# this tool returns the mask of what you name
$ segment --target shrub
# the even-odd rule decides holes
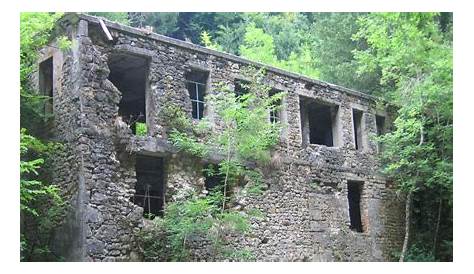
[[[137,121],[135,125],[136,127],[136,135],[139,136],[146,136],[147,134],[147,127],[146,123],[138,122]]]

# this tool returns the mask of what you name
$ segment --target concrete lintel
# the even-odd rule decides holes
[[[187,67],[192,70],[196,70],[200,71],[207,72],[209,73],[211,70],[209,67],[205,66],[202,65],[194,62],[189,62],[185,64],[187,65]]]
[[[363,112],[369,112],[369,108],[368,106],[356,103],[350,103],[349,106],[353,109]]]
[[[309,95],[296,93],[296,94],[304,98],[302,98],[303,104],[307,104],[309,102],[314,102],[325,105],[330,106],[338,106],[338,108],[341,104],[342,103],[328,98],[322,98],[314,96],[311,97],[307,96]]]
[[[112,48],[116,51],[119,52],[121,52],[131,54],[151,59],[155,54],[153,51],[142,48],[135,47],[128,45],[117,45]]]

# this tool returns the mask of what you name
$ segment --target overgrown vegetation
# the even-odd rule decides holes
[[[166,106],[163,115],[167,117],[175,117],[169,122],[171,126],[169,138],[170,142],[182,151],[201,158],[206,156],[209,151],[222,156],[222,160],[217,163],[217,168],[207,168],[202,172],[219,174],[223,178],[222,185],[214,189],[205,197],[198,197],[194,193],[189,200],[168,203],[163,218],[156,218],[152,229],[142,231],[140,235],[144,257],[148,260],[190,260],[188,245],[200,241],[211,243],[213,256],[239,260],[252,260],[250,251],[238,252],[228,244],[228,240],[249,231],[249,218],[256,215],[233,210],[229,205],[231,198],[230,192],[232,188],[243,181],[247,184],[246,195],[258,195],[262,193],[261,185],[263,178],[258,168],[248,169],[248,164],[266,164],[270,159],[270,150],[277,143],[281,126],[277,123],[269,123],[269,110],[280,108],[275,103],[281,100],[284,94],[280,93],[269,97],[270,87],[263,84],[264,71],[250,69],[245,73],[251,80],[245,87],[249,93],[238,96],[224,85],[218,86],[214,94],[207,95],[206,101],[218,114],[220,129],[211,128],[209,121],[201,120],[197,126],[191,127],[192,123],[182,110],[175,106]]]
[[[221,191],[216,190],[205,197],[198,197],[195,195],[185,200],[169,203],[166,208],[163,218],[155,218],[152,227],[141,231],[138,238],[139,238],[144,258],[147,261],[187,261],[191,259],[192,254],[188,246],[201,246],[209,243],[212,250],[208,251],[214,256],[228,258],[235,255],[235,250],[231,247],[227,245],[227,238],[233,235],[238,236],[246,233],[249,229],[249,223],[248,218],[244,213],[233,211],[228,211],[222,212],[220,206],[224,198]]]
[[[62,15],[58,13],[20,13],[20,93],[21,115],[20,123],[21,127],[20,134],[20,198],[21,220],[21,236],[20,240],[21,252],[21,260],[28,261],[54,261],[62,259],[51,251],[53,233],[64,217],[66,205],[60,195],[60,191],[57,186],[51,184],[51,173],[50,166],[52,154],[60,151],[62,146],[57,143],[43,141],[33,136],[42,136],[44,132],[44,122],[51,118],[50,114],[44,113],[44,104],[49,97],[40,95],[38,91],[32,87],[30,77],[37,67],[38,50],[48,42],[55,22]],[[64,37],[57,37],[58,48],[67,49],[71,43]]]
[[[131,12],[95,14],[138,27],[152,25],[157,32],[176,38],[189,41],[310,76],[383,97],[389,102],[399,107],[398,117],[393,126],[393,131],[379,139],[385,149],[382,158],[386,172],[407,196],[408,231],[401,260],[452,260],[452,133],[453,127],[452,104],[452,13],[232,13],[151,13]],[[205,136],[207,125],[201,122],[199,127],[190,127],[186,116],[179,116],[180,108],[168,109],[172,117],[181,117],[173,120],[171,139],[178,148],[200,158],[214,150],[223,152],[224,159],[219,166],[220,172],[227,175],[226,189],[245,177],[257,182],[260,175],[250,175],[243,162],[268,159],[268,150],[276,139],[277,125],[264,129],[265,134],[245,138],[262,120],[252,125],[260,115],[247,110],[252,108],[234,100],[223,86],[221,96],[214,98],[219,104],[232,106],[221,111],[225,135],[219,135],[212,139],[204,139],[198,142],[196,136]],[[31,73],[36,70],[37,50],[47,43],[54,24],[61,14],[57,13],[21,13],[20,18],[20,98],[21,108],[20,125],[33,136],[41,136],[44,123],[49,117],[45,115],[43,106],[48,97],[40,96],[30,85]],[[32,153],[33,147],[22,157],[21,180],[41,183],[20,183],[20,190],[23,216],[34,215],[26,207],[37,212],[35,219],[48,218],[42,207],[55,199],[53,193],[35,191],[50,186],[46,179],[38,180],[34,171],[41,177],[41,159],[48,165],[48,159]],[[22,255],[25,260],[45,260],[32,247],[44,246],[45,240],[36,241],[35,231],[39,231],[39,222],[22,229]],[[58,47],[67,48],[68,40],[60,37]],[[240,98],[248,104],[261,100],[250,97]],[[227,202],[223,197],[221,211]],[[259,193],[259,186],[255,184],[255,193]],[[25,229],[33,233],[24,234]],[[29,147],[25,142],[22,147]]]
[[[147,128],[147,127],[146,123],[138,122],[135,123],[136,129],[136,135],[139,136],[146,136],[148,131]]]
[[[44,143],[32,136],[27,134],[26,129],[22,129],[20,133],[20,193],[21,227],[22,229],[20,242],[21,246],[21,260],[30,261],[55,261],[61,259],[51,251],[54,230],[64,217],[66,208],[66,204],[61,197],[59,188],[46,182],[49,177],[49,170],[43,167],[45,161],[49,161],[53,153],[61,149],[61,145],[54,143]]]
[[[452,261],[452,215],[453,153],[452,56],[452,25],[443,28],[438,19],[439,14],[429,13],[386,13],[382,14],[371,14],[359,19],[360,29],[354,38],[368,43],[368,50],[354,52],[360,65],[359,70],[363,72],[381,71],[380,85],[387,91],[382,95],[398,106],[398,114],[392,131],[379,138],[383,146],[382,160],[385,173],[397,183],[399,190],[406,194],[406,228],[405,241],[400,260],[420,258],[409,254],[430,251],[424,258]],[[410,247],[410,237],[415,244]]]

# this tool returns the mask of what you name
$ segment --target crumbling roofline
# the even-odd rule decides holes
[[[80,13],[66,13],[59,21],[64,21],[68,20],[72,22],[75,22],[82,19],[95,24],[100,25],[100,19],[102,19],[106,26],[113,29],[123,32],[126,32],[146,38],[156,40],[165,43],[184,48],[224,58],[235,62],[258,67],[262,67],[269,71],[285,76],[296,79],[300,79],[307,82],[323,87],[327,87],[359,97],[374,101],[381,100],[381,98],[358,91],[319,80],[313,79],[303,75],[287,71],[262,63],[249,60],[235,55],[214,50],[188,42],[172,38],[166,36],[127,26],[101,18]]]

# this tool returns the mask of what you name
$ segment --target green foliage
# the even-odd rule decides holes
[[[189,132],[193,131],[190,120],[180,108],[175,106],[165,106],[163,113],[171,129],[170,138],[171,143],[182,150],[198,156],[207,150],[214,150],[226,155],[231,153],[232,157],[228,159],[227,163],[234,163],[232,167],[243,166],[242,161],[248,160],[266,163],[270,158],[270,150],[278,141],[281,128],[280,123],[270,123],[268,117],[270,110],[282,108],[275,104],[284,97],[285,93],[279,93],[269,96],[270,87],[263,84],[263,78],[264,72],[251,69],[244,73],[252,80],[244,86],[249,89],[249,93],[236,97],[233,91],[222,85],[218,86],[219,93],[205,96],[209,106],[213,107],[222,123],[223,129],[213,133],[207,132],[211,138],[207,143],[203,144],[196,139],[196,137]],[[198,133],[204,133],[209,129],[208,122],[204,118],[196,126]],[[210,147],[205,150],[204,146]]]
[[[244,36],[246,31],[246,25],[243,23],[237,23],[239,24],[227,25],[219,25],[217,30],[215,33],[215,44],[219,45],[222,49],[222,51],[237,55],[239,55],[239,48],[243,41]]]
[[[205,157],[208,153],[208,148],[203,144],[191,137],[186,133],[180,132],[175,129],[173,129],[169,135],[168,140],[181,151],[183,151],[195,156],[200,157]]]
[[[431,252],[431,251],[421,248],[420,248],[416,245],[411,245],[410,248],[407,253],[406,257],[406,261],[409,262],[432,262],[436,261],[435,257],[434,256]]]
[[[20,136],[20,206],[22,217],[22,231],[20,240],[21,254],[21,259],[29,261],[58,260],[50,251],[49,246],[52,232],[61,222],[64,217],[66,206],[60,195],[60,191],[58,187],[38,180],[40,169],[44,163],[44,158],[35,158],[35,155],[43,155],[48,158],[48,154],[61,148],[54,143],[45,144],[27,133],[26,129],[21,129]]]
[[[379,89],[379,71],[377,70],[357,74],[359,64],[354,57],[352,52],[355,50],[366,49],[365,44],[352,40],[352,36],[359,30],[357,19],[365,14],[359,13],[316,13],[312,15],[314,21],[311,25],[311,58],[313,59],[314,65],[320,72],[320,79],[326,81],[357,90],[368,93],[372,93]]]
[[[321,189],[321,182],[318,180],[313,180],[315,179],[309,181],[309,183],[310,189],[314,191],[317,191]]]
[[[444,188],[448,191],[452,186],[452,141],[452,47],[451,41],[444,41],[435,19],[436,14],[391,14],[372,14],[359,21],[363,28],[356,36],[360,39],[364,38],[368,43],[370,47],[367,51],[358,52],[356,56],[363,65],[360,69],[365,70],[380,66],[382,73],[381,84],[396,89],[388,95],[399,107],[398,116],[394,123],[395,130],[380,138],[384,148],[382,158],[386,164],[386,171],[398,181],[405,190],[414,189],[422,185],[428,187],[437,186]]]
[[[148,131],[147,128],[147,127],[146,123],[138,122],[135,123],[136,129],[136,135],[139,136],[146,136]]]
[[[258,61],[264,63],[272,65],[277,63],[277,59],[275,53],[274,43],[271,35],[267,34],[261,29],[256,27],[255,24],[251,23],[246,28],[246,32],[244,38],[244,43],[240,47],[240,51],[241,55],[252,60]]]
[[[235,96],[234,91],[229,89],[223,85],[218,87],[219,93],[207,96],[207,99],[221,120],[223,128],[222,133],[214,135],[213,144],[217,145],[224,154],[229,154],[237,161],[249,160],[264,163],[269,161],[270,157],[270,149],[278,143],[281,126],[279,123],[269,123],[268,115],[271,109],[277,109],[281,107],[275,104],[284,97],[285,93],[278,93],[269,97],[269,92],[271,88],[263,83],[264,72],[261,70],[250,69],[244,73],[250,81],[249,84],[244,84],[244,87],[248,89],[248,93],[238,97]]]
[[[247,214],[252,218],[258,219],[260,220],[264,218],[265,217],[262,211],[258,209],[254,209],[256,208],[248,210]]]
[[[62,50],[64,51],[70,49],[72,46],[72,41],[67,38],[68,37],[62,36],[57,39],[58,47]]]
[[[420,243],[415,243],[410,246],[410,247],[407,252],[405,260],[407,262],[432,262],[437,261],[436,259],[430,250],[425,246],[424,246]],[[393,255],[394,258],[398,258],[400,256],[400,252],[394,252]]]
[[[20,106],[21,110],[20,115],[20,126],[29,129],[30,133],[37,136],[44,129],[44,121],[50,118],[50,115],[44,113],[44,103],[51,98],[43,96],[31,86],[31,74],[36,71],[38,67],[37,62],[39,49],[45,46],[52,39],[51,34],[55,23],[62,15],[62,13],[49,13],[27,12],[20,13]],[[65,37],[57,37],[56,42],[58,47],[63,50],[69,49],[72,43]]]
[[[203,130],[198,130],[200,134],[205,134],[204,142],[197,139],[195,135],[191,133],[189,118],[183,118],[184,114],[182,110],[169,106],[165,108],[170,117],[175,117],[167,122],[173,126],[169,138],[170,142],[181,150],[201,158],[211,151],[222,155],[226,159],[218,164],[219,173],[225,177],[224,192],[226,192],[228,187],[239,182],[242,177],[246,176],[253,182],[250,192],[254,194],[259,193],[261,177],[259,177],[257,171],[250,171],[245,168],[246,161],[254,161],[260,163],[267,163],[270,158],[270,149],[278,143],[281,127],[280,123],[270,123],[268,117],[270,110],[280,108],[275,103],[281,100],[285,94],[279,93],[269,96],[270,87],[263,84],[264,72],[253,69],[249,69],[245,74],[252,80],[245,86],[249,91],[246,95],[236,97],[233,91],[222,85],[218,86],[219,93],[207,95],[206,100],[215,111],[220,120],[221,129],[211,133],[208,126],[202,126]],[[203,120],[198,123],[197,129],[208,122]]]
[[[415,191],[414,218],[415,235],[418,239],[409,251],[408,258],[433,259],[426,255],[433,233],[422,233],[426,228],[423,224],[436,222],[438,215],[433,210],[441,200],[443,205],[438,244],[432,247],[435,260],[452,260],[452,148],[453,128],[452,105],[452,14],[446,13],[246,13],[132,13],[92,13],[118,22],[140,27],[151,25],[159,33],[236,54],[277,67],[381,96],[399,107],[398,116],[393,125],[394,130],[378,139],[384,149],[381,157],[386,174],[394,180],[402,191]],[[211,152],[224,155],[225,159],[218,164],[217,172],[226,177],[224,190],[246,179],[248,195],[257,195],[262,192],[262,179],[258,169],[252,170],[245,168],[247,162],[266,163],[269,159],[269,151],[277,141],[281,125],[268,123],[268,112],[283,95],[267,98],[269,88],[261,85],[262,73],[249,72],[251,80],[250,93],[236,98],[231,90],[224,86],[220,87],[221,92],[206,99],[217,111],[224,130],[214,133],[205,119],[195,125],[182,109],[176,106],[164,106],[161,115],[169,127],[170,142],[183,151],[201,157]],[[22,157],[20,189],[23,220],[41,229],[22,233],[21,244],[23,260],[32,260],[49,256],[44,232],[55,224],[61,210],[47,210],[51,204],[61,204],[55,195],[58,189],[46,183],[44,168],[50,164],[47,157],[50,147],[22,131],[20,148]],[[21,127],[27,127],[30,134],[35,134],[35,129],[43,129],[42,122],[48,117],[43,114],[45,97],[39,95],[30,85],[30,77],[37,67],[37,51],[51,39],[50,33],[61,13],[20,13],[20,37]],[[199,219],[195,211],[205,214],[211,209],[199,198],[193,198],[186,214],[171,211],[170,216],[182,216],[183,232],[176,227],[166,236],[176,249],[174,260],[180,258],[178,249],[186,250],[186,244],[178,245],[185,235],[198,235],[202,231],[189,225],[190,221]],[[233,221],[236,216],[223,217],[216,214],[230,213],[223,205],[228,199],[221,198],[212,200],[212,229],[218,221]],[[72,44],[64,37],[57,37],[56,42],[60,49],[67,50]],[[151,251],[159,243],[152,234],[146,252]],[[245,250],[240,254],[225,251],[228,256],[247,257]],[[202,217],[198,222],[200,228],[208,226]],[[216,247],[224,244],[216,240]]]
[[[254,254],[249,250],[244,248],[245,249],[237,250],[225,253],[225,257],[226,257],[233,261],[240,261],[247,262],[256,261],[256,258]]]
[[[55,23],[62,15],[61,13],[38,13],[22,12],[20,15],[20,76],[22,91],[24,87],[29,87],[28,78],[30,74],[34,71],[39,49],[45,45],[50,40],[50,35]]]
[[[211,193],[204,197],[193,196],[183,201],[175,201],[167,204],[163,218],[156,218],[152,227],[142,230],[139,235],[140,244],[145,260],[154,261],[179,261],[188,260],[192,257],[189,246],[195,241],[210,241],[215,256],[236,260],[255,260],[248,250],[235,251],[228,242],[233,236],[242,235],[250,231],[249,218],[261,218],[262,214],[256,210],[247,214],[229,209],[226,205],[230,200],[228,193],[233,186],[246,179],[247,183],[246,194],[252,196],[262,194],[262,174],[256,169],[250,169],[246,167],[247,160],[265,164],[270,158],[269,150],[278,142],[281,126],[277,123],[269,123],[269,110],[278,108],[275,103],[283,98],[284,94],[280,93],[269,96],[270,87],[263,84],[264,72],[250,69],[245,73],[251,81],[246,86],[249,91],[246,95],[235,96],[234,92],[222,85],[218,87],[219,93],[206,96],[206,101],[216,111],[221,128],[212,131],[205,118],[194,125],[180,107],[171,105],[165,106],[163,112],[169,128],[169,141],[183,152],[202,158],[212,151],[225,157],[216,167],[212,166],[202,171],[210,176],[219,174],[224,179],[222,188],[216,187]]]
[[[242,27],[243,13],[215,12],[179,12],[169,13],[129,12],[128,15],[131,25],[135,27],[142,27],[146,25],[153,26],[155,32],[175,38],[192,42],[197,44],[202,42],[201,34],[205,31],[212,37],[217,37],[217,42],[224,47],[224,51],[236,54],[242,37]]]
[[[179,131],[189,131],[191,128],[192,123],[191,120],[182,109],[178,106],[170,104],[166,105],[165,105],[161,113],[163,121],[167,124],[170,129],[175,129]]]
[[[223,48],[219,45],[211,41],[211,38],[208,32],[207,31],[203,31],[201,34],[201,41],[204,45],[206,47],[215,50],[219,51],[223,51]]]
[[[136,20],[135,26],[139,26],[150,25],[154,27],[154,31],[158,33],[163,34],[170,36],[174,33],[179,29],[177,25],[178,21],[178,17],[179,13],[164,12],[162,13],[140,13],[144,15],[142,21]]]
[[[108,20],[116,22],[122,24],[126,25],[130,25],[130,21],[126,12],[88,12],[88,14],[95,16],[102,17]]]
[[[300,13],[288,12],[282,13],[263,13],[253,14],[254,18],[261,16],[263,20],[254,19],[264,31],[272,36],[275,46],[275,51],[276,55],[279,60],[288,60],[292,54],[299,55],[301,51],[310,41],[310,37],[307,35],[310,27],[307,17]]]
[[[60,195],[58,187],[49,183],[49,173],[50,157],[62,149],[61,145],[53,142],[45,143],[29,134],[43,131],[43,120],[49,117],[43,113],[45,101],[48,97],[38,95],[38,91],[34,90],[30,83],[31,74],[36,71],[37,67],[38,50],[44,46],[52,39],[51,35],[55,22],[63,14],[59,13],[20,13],[20,89],[21,117],[20,122],[21,126],[20,135],[20,191],[21,231],[20,244],[22,261],[56,261],[61,259],[54,255],[50,250],[51,239],[54,231],[64,218],[66,206]],[[71,43],[66,37],[57,37],[55,42],[60,49],[65,50],[70,49]]]
[[[311,66],[312,61],[311,60],[310,49],[308,45],[302,45],[298,53],[294,51],[290,53],[287,60],[278,60],[276,55],[274,41],[272,36],[264,32],[264,30],[256,27],[255,24],[250,23],[246,28],[246,31],[242,45],[240,47],[240,54],[248,59],[260,62],[294,72],[303,74],[315,78],[319,76],[318,70]]]
[[[245,175],[248,181],[247,186],[247,194],[251,196],[258,196],[262,194],[263,194],[263,184],[262,186],[263,180],[262,175],[260,172],[255,170],[245,169],[243,172]]]
[[[385,90],[384,96],[398,107],[398,115],[394,123],[394,130],[378,138],[384,148],[381,157],[385,173],[396,182],[400,190],[418,194],[431,193],[430,200],[441,201],[447,209],[452,209],[453,159],[452,149],[453,137],[452,89],[452,43],[450,30],[442,31],[438,19],[440,14],[432,13],[374,13],[358,19],[360,27],[354,38],[368,44],[367,49],[355,51],[355,56],[360,65],[359,72],[372,72],[377,70],[381,72],[380,84]],[[414,236],[425,237],[424,233],[426,220],[434,215],[438,217],[431,219],[436,223],[439,217],[441,221],[441,226],[452,227],[452,219],[440,217],[438,211],[432,212],[436,207],[423,203],[414,203],[414,216],[418,217]],[[442,235],[446,241],[452,241],[452,235],[436,232],[430,235],[431,240]],[[423,252],[413,249],[416,258]],[[436,245],[431,248],[436,251]],[[444,249],[441,253],[447,253]]]
[[[299,73],[306,76],[314,78],[320,78],[320,71],[319,67],[316,67],[311,51],[311,46],[307,44],[300,46],[299,53],[292,52],[289,56],[287,60],[281,60],[276,66],[291,72]]]
[[[199,198],[195,196],[183,201],[176,201],[169,204],[166,208],[163,218],[155,218],[153,226],[147,229],[143,229],[138,235],[140,247],[142,249],[145,261],[186,261],[192,258],[189,247],[196,241],[207,241],[212,243],[213,251],[216,255],[230,256],[234,253],[225,246],[227,240],[225,236],[234,233],[246,233],[249,228],[249,224],[247,220],[241,213],[235,212],[220,212],[220,202],[223,198],[222,193],[218,191],[204,198]]]

